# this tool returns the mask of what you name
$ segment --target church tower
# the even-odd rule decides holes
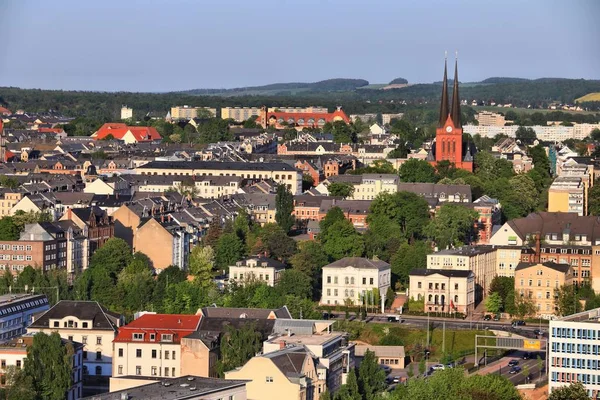
[[[442,88],[442,92],[438,125],[436,129],[436,137],[434,147],[432,154],[428,155],[428,161],[434,166],[441,161],[446,160],[454,164],[456,168],[464,169],[473,172],[473,159],[470,148],[469,143],[464,143],[462,138],[463,134],[461,117],[457,59],[455,65],[451,109],[448,105],[447,59],[445,61],[444,74]]]

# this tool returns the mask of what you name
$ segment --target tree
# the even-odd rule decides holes
[[[343,211],[342,211],[340,207],[335,206],[330,209],[326,214],[324,218],[320,221],[319,225],[320,229],[319,237],[323,237],[326,235],[329,228],[332,225],[336,222],[346,220],[345,215]]]
[[[293,200],[293,196],[289,189],[284,184],[280,184],[277,188],[276,201],[276,212],[275,219],[277,223],[286,233],[289,232],[294,223],[294,217],[292,213],[294,209]]]
[[[182,270],[177,266],[171,265],[163,270],[156,278],[156,282],[153,289],[152,300],[153,307],[158,310],[162,310],[163,303],[167,290],[167,286],[174,285],[180,282],[186,281],[187,277],[186,272]]]
[[[212,248],[213,247],[196,245],[192,250],[189,257],[189,270],[192,275],[194,275],[196,280],[202,287],[206,287],[212,283],[213,274],[212,274],[215,263],[215,254]]]
[[[19,239],[20,233],[18,226],[15,223],[13,218],[9,216],[5,216],[0,219],[0,240],[5,241],[15,241]]]
[[[427,202],[421,197],[415,193],[403,191],[392,194],[385,192],[378,195],[371,204],[367,221],[369,224],[379,216],[384,216],[389,219],[394,221],[399,225],[404,238],[413,240],[422,236],[423,228],[429,221],[429,207]]]
[[[499,313],[502,309],[503,305],[502,303],[502,299],[498,293],[496,292],[495,292],[488,295],[485,301],[485,306],[487,311],[491,313],[495,314]]]
[[[0,186],[6,188],[12,189],[16,189],[19,187],[19,183],[15,178],[4,175],[0,176]]]
[[[361,257],[364,251],[364,245],[363,238],[355,229],[352,223],[345,219],[341,221],[336,222],[328,229],[326,234],[320,239],[323,243],[324,249],[331,259],[336,260],[346,257]]]
[[[475,211],[458,204],[444,204],[437,212],[434,218],[425,229],[425,234],[430,238],[435,241],[439,248],[445,248],[449,246],[460,246],[464,244],[469,244],[471,240],[474,222],[478,219],[478,213]]]
[[[309,190],[314,186],[316,186],[313,178],[310,174],[304,173],[302,176],[302,190],[303,192]]]
[[[5,398],[11,400],[27,400],[36,399],[37,395],[34,387],[32,378],[26,375],[22,369],[18,369],[14,366],[9,366],[5,369],[4,373],[6,381],[6,385],[4,390]]]
[[[555,290],[554,297],[555,295],[555,306],[559,315],[565,316],[577,313],[583,310],[581,305],[580,298],[574,285],[569,285],[565,284]]]
[[[259,230],[257,241],[253,247],[252,251],[254,254],[265,253],[272,257],[284,262],[290,258],[296,251],[296,243],[293,239],[286,235],[286,233],[278,224],[267,223]]]
[[[117,285],[120,301],[118,302],[112,301],[113,305],[117,306],[131,316],[136,311],[146,309],[151,299],[155,283],[150,266],[150,262],[147,256],[139,252],[134,255],[132,262],[119,273]]]
[[[596,128],[590,132],[590,138],[595,141],[600,141],[600,129]]]
[[[362,400],[363,398],[360,392],[355,370],[351,369],[348,374],[346,384],[342,385],[339,389],[334,396],[334,400]]]
[[[220,350],[221,358],[217,367],[218,373],[222,376],[224,372],[242,366],[259,352],[262,347],[262,336],[253,323],[247,323],[237,329],[230,325],[226,327],[226,329],[220,344]]]
[[[589,400],[589,396],[585,387],[581,382],[572,383],[567,386],[563,386],[555,389],[549,394],[548,400]]]
[[[377,394],[384,391],[387,386],[385,382],[386,374],[379,366],[375,355],[372,351],[367,350],[360,364],[359,371],[359,387],[361,393],[366,400],[373,400]]]
[[[516,139],[527,145],[533,144],[537,137],[536,133],[532,128],[528,127],[519,126],[516,131],[515,134]]]
[[[514,315],[520,318],[524,318],[531,315],[534,315],[536,311],[536,307],[533,299],[526,295],[514,294]]]
[[[439,179],[448,178],[452,178],[454,174],[457,169],[455,166],[455,164],[447,160],[442,160],[437,163],[435,169]]]
[[[290,263],[294,269],[303,273],[311,278],[314,285],[320,284],[319,277],[322,267],[328,263],[328,260],[322,245],[320,242],[310,240],[308,241],[303,241],[298,244],[298,249],[299,251],[290,258]]]
[[[589,215],[600,216],[600,185],[595,185],[589,189],[588,194],[588,211]]]
[[[364,235],[366,254],[369,257],[376,256],[385,261],[388,262],[393,254],[395,253],[401,244],[405,242],[404,235],[400,226],[396,221],[389,219],[385,216],[381,215],[377,215],[369,221],[368,229]]]
[[[56,331],[49,335],[40,332],[34,335],[32,344],[27,347],[27,357],[24,364],[24,374],[31,378],[35,392],[38,393],[36,397],[53,400],[63,400],[67,391],[73,385],[72,370],[72,357],[74,353],[73,345],[70,343],[63,344],[60,336]]]
[[[502,302],[502,307],[500,311],[507,311],[506,308],[510,303],[509,296],[512,296],[512,301],[514,306],[514,277],[495,276],[490,284],[489,290],[489,294],[497,293]]]
[[[104,245],[95,251],[90,260],[90,264],[89,269],[101,268],[107,271],[111,279],[116,280],[118,273],[132,261],[132,251],[128,244],[122,239],[114,237],[104,243]]]
[[[52,222],[52,216],[47,212],[36,212],[32,211],[26,212],[19,210],[11,217],[21,233],[23,231],[26,224],[30,224],[44,222]]]
[[[202,238],[202,241],[205,246],[209,246],[215,248],[219,239],[223,232],[221,224],[218,218],[214,218],[210,223],[208,230],[207,235]]]
[[[325,389],[325,391],[321,393],[319,399],[317,400],[332,400],[331,394],[330,393],[328,389]]]
[[[399,175],[402,182],[412,182],[431,183],[435,183],[437,180],[434,167],[425,160],[421,160],[414,158],[412,158],[402,164],[399,170]]]
[[[233,265],[243,257],[244,252],[244,248],[243,244],[239,238],[235,233],[226,233],[221,235],[217,243],[215,254],[216,267],[221,268],[227,268],[231,265]]]
[[[277,283],[275,287],[277,291],[281,296],[292,295],[301,298],[312,298],[312,282],[309,276],[299,271],[293,269],[289,269],[282,272],[279,282]]]
[[[338,196],[346,198],[352,197],[354,193],[354,187],[351,183],[343,182],[333,182],[328,185],[327,189],[330,196]]]
[[[427,255],[432,253],[432,249],[430,243],[418,240],[411,244],[405,243],[401,245],[390,261],[393,281],[397,286],[397,282],[404,286],[408,285],[410,272],[414,269],[425,268],[427,267]]]

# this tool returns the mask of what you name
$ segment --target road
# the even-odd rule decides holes
[[[494,373],[498,373],[510,380],[513,385],[518,385],[526,382],[526,376],[523,370],[527,366],[529,369],[530,382],[539,377],[540,373],[539,361],[537,360],[538,354],[543,361],[542,368],[542,372],[545,372],[545,352],[532,353],[530,358],[526,360],[523,359],[524,351],[514,351],[509,355],[489,365],[481,367],[475,374],[485,375]],[[520,373],[510,374],[511,367],[507,364],[513,359],[518,361],[518,365],[522,368]]]

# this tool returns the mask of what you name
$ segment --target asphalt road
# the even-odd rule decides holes
[[[539,355],[543,361],[542,368],[541,367],[543,374],[545,371],[545,352],[532,353],[530,358],[526,360],[523,359],[524,351],[515,351],[508,356],[504,357],[498,361],[488,366],[482,366],[477,373],[482,374],[487,374],[498,373],[502,375],[512,382],[515,385],[532,382],[533,380],[538,378],[540,374],[540,369],[537,357]],[[514,359],[518,361],[518,365],[521,369],[520,373],[511,374],[510,371],[512,367],[508,366],[509,361]],[[523,370],[526,365],[529,369],[529,382],[526,382],[526,376]]]

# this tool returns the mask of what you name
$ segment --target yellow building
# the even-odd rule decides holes
[[[557,177],[548,190],[548,212],[566,212],[575,213],[581,216],[587,215],[587,189],[581,179],[576,177]]]
[[[505,117],[500,114],[488,111],[482,111],[475,115],[475,118],[481,126],[504,126],[506,122]]]
[[[14,206],[23,198],[23,193],[19,191],[12,192],[5,192],[0,199],[0,217],[11,215],[11,211]]]
[[[562,264],[553,262],[529,263],[521,262],[517,267],[515,271],[515,296],[524,296],[530,298],[535,304],[536,310],[536,316],[548,318],[556,314],[555,297],[555,291],[563,285],[571,285],[573,282],[573,271],[571,266],[567,264]]]
[[[191,107],[187,105],[182,106],[171,107],[171,119],[175,120],[182,119],[192,119],[198,117],[198,110],[206,110],[213,117],[215,117],[217,112],[216,108],[206,107]]]
[[[221,110],[221,119],[232,119],[237,122],[242,122],[254,116],[259,117],[261,112],[261,107],[222,107]]]
[[[496,246],[496,275],[506,277],[514,277],[516,267],[520,263],[521,259],[521,249],[513,246]]]

